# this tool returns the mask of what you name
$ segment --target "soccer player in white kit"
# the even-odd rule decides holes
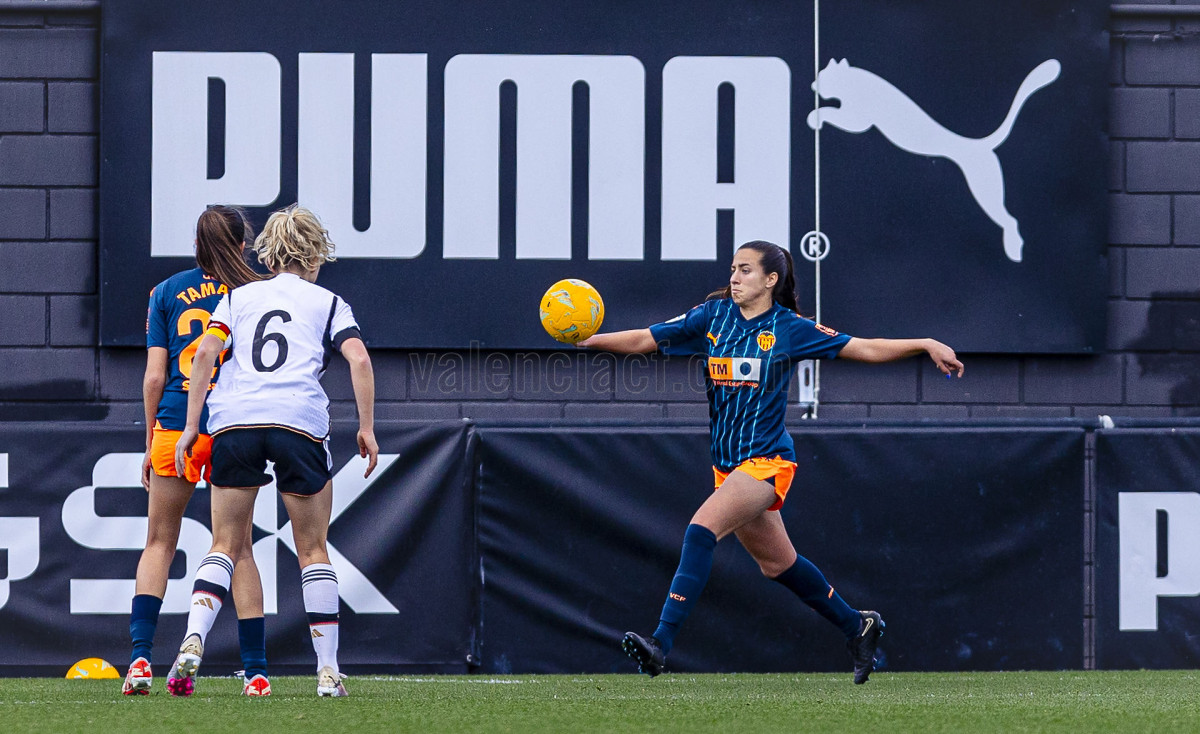
[[[257,490],[271,481],[265,463],[273,460],[276,483],[292,524],[311,636],[317,659],[317,691],[320,696],[347,696],[337,662],[339,600],[336,577],[325,546],[332,505],[332,462],[328,449],[330,426],[328,400],[318,380],[336,349],[348,360],[359,419],[357,439],[360,456],[370,457],[365,477],[376,468],[378,448],[373,431],[374,382],[370,359],[348,303],[315,283],[321,264],[332,260],[333,244],[314,213],[294,205],[271,215],[253,247],[275,277],[234,289],[217,305],[196,355],[192,375],[199,388],[190,391],[186,424],[176,446],[176,464],[182,465],[196,438],[209,375],[219,353],[228,345],[231,353],[208,400],[208,431],[213,437],[211,486],[213,546],[196,573],[187,630],[171,675],[183,680],[194,676],[202,658],[204,641],[229,589],[233,567],[250,527]]]

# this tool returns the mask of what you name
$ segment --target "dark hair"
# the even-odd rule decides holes
[[[792,256],[787,249],[770,242],[759,240],[745,242],[737,250],[750,249],[759,252],[763,269],[766,274],[777,273],[779,278],[772,290],[773,301],[799,314],[795,289],[794,270]],[[710,293],[706,300],[731,297],[731,288],[728,284],[722,289]]]
[[[196,262],[204,272],[232,289],[251,282],[262,280],[263,276],[252,270],[246,261],[243,252],[244,243],[253,238],[252,229],[239,209],[224,205],[213,205],[206,208],[197,221]]]

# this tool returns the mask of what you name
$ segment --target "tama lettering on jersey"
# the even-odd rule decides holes
[[[187,394],[191,387],[192,365],[196,352],[208,326],[212,310],[229,291],[226,285],[205,274],[199,267],[175,274],[151,290],[147,315],[147,348],[160,347],[168,352],[168,374],[155,419],[166,430],[182,430],[186,421],[187,405]],[[201,416],[200,424],[202,432],[206,432],[208,410],[206,406]],[[221,360],[212,372],[212,379],[218,382]]]
[[[199,288],[193,287],[189,287],[177,293],[174,297],[189,305],[196,301],[208,297],[216,295],[224,295],[228,293],[228,289],[226,285],[211,280],[200,283]]]

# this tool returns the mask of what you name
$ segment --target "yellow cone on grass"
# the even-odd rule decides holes
[[[65,677],[67,679],[115,679],[120,678],[118,670],[108,662],[100,658],[90,657],[79,661],[69,669]]]

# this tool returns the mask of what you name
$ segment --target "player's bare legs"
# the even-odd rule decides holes
[[[705,527],[715,535],[718,541],[764,513],[777,500],[773,485],[765,481],[756,479],[741,471],[732,471],[722,484],[702,505],[692,517],[691,523]]]
[[[152,595],[161,599],[165,593],[171,563],[176,551],[183,514],[195,488],[195,483],[180,477],[166,477],[151,473],[150,479],[148,515],[148,530],[145,548],[139,561],[136,574],[135,593]]]
[[[213,486],[212,491],[211,511],[213,528],[213,543],[209,553],[218,552],[227,555],[236,563],[242,560],[241,556],[252,525],[253,509],[259,488],[230,488]],[[246,560],[253,561],[252,554]]]
[[[854,609],[844,602],[817,567],[796,553],[779,512],[765,512],[758,517],[740,527],[736,532],[738,539],[758,564],[763,574],[788,588],[812,608],[841,630],[847,638],[848,646],[854,665],[856,683],[864,683],[874,668],[874,656],[883,625],[880,615],[873,611],[862,612]]]
[[[232,488],[212,486],[211,491],[211,509],[213,532],[213,542],[209,552],[201,562],[194,581],[186,633],[168,680],[168,691],[177,696],[190,696],[194,688],[193,678],[202,660],[205,639],[223,605],[224,600],[233,583],[235,564],[254,565],[248,542],[257,488]],[[254,601],[246,600],[247,607],[255,607],[261,612],[261,584],[255,589],[247,589]],[[257,580],[259,576],[255,567],[251,575]]]
[[[737,538],[758,564],[763,574],[769,578],[774,578],[784,572],[796,562],[797,554],[787,532],[779,512],[765,511],[755,518],[744,524],[735,531]]]
[[[317,494],[309,496],[283,494],[284,503],[293,526],[293,534],[301,570],[302,591],[310,628],[310,634],[317,658],[318,695],[336,697],[347,695],[337,663],[338,636],[339,632],[338,613],[339,608],[337,578],[328,556],[326,541],[332,506],[332,481],[328,481]]]
[[[166,477],[157,475],[147,463],[143,479],[146,483],[148,495],[148,526],[146,542],[137,567],[135,585],[135,596],[132,602],[130,631],[133,647],[130,666],[121,691],[126,695],[148,695],[152,685],[151,653],[160,610],[167,584],[170,566],[175,554],[183,514],[195,488],[194,483],[180,477]]]
[[[674,576],[660,616],[659,624],[652,636],[646,637],[628,631],[621,642],[624,652],[638,663],[639,671],[655,676],[663,670],[666,655],[672,648],[675,635],[697,600],[707,581],[711,569],[714,549],[718,540],[758,517],[776,501],[774,487],[768,482],[756,479],[741,471],[732,471],[719,488],[711,494],[693,516],[684,536],[679,565]]]
[[[264,616],[262,586],[259,571],[253,557],[252,521],[244,525],[244,531],[237,557],[231,590],[234,600],[237,614],[239,619],[255,618]]]
[[[281,494],[286,509],[293,526],[293,534],[299,563],[302,569],[314,563],[329,564],[329,558],[326,546],[326,542],[332,507],[332,481],[329,481],[318,493],[308,496]]]

